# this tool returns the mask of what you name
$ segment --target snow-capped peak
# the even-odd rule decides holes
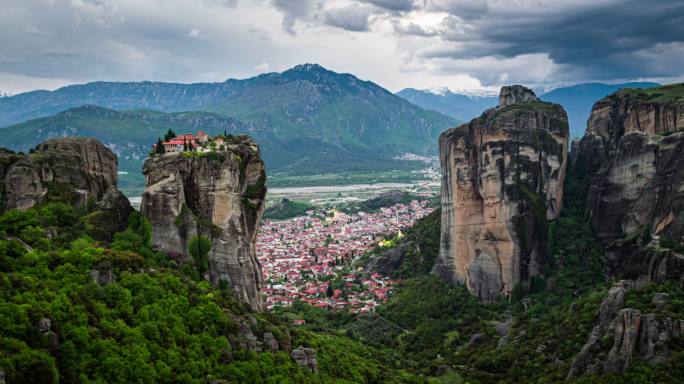
[[[441,86],[435,86],[422,90],[425,92],[430,93],[441,96],[445,96],[451,92],[448,87]]]
[[[463,89],[451,90],[447,87],[441,86],[435,86],[421,90],[424,92],[434,94],[440,96],[446,96],[450,94],[454,94],[466,96],[471,98],[490,97],[498,95],[498,90],[486,88],[474,89]]]

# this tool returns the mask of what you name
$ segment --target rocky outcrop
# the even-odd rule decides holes
[[[440,159],[442,171],[441,205],[442,209],[440,253],[432,272],[449,281],[465,284],[470,291],[484,300],[492,300],[499,296],[509,296],[514,287],[520,285],[525,289],[533,276],[539,275],[548,253],[547,220],[555,219],[560,211],[567,158],[568,126],[566,113],[561,106],[538,101],[530,90],[520,86],[503,87],[501,94],[501,106],[487,111],[469,123],[446,131],[440,137]]]
[[[28,155],[18,155],[3,151],[0,155],[0,182],[2,186],[2,209],[7,210],[16,208],[24,210],[44,202],[56,201],[69,203],[80,209],[87,208],[89,204],[93,204],[101,200],[110,187],[117,187],[117,156],[97,140],[82,138],[62,138],[48,140],[40,144]]]
[[[262,308],[260,267],[255,254],[255,243],[259,221],[263,212],[266,189],[265,184],[266,178],[264,165],[260,157],[258,144],[246,136],[240,136],[228,144],[225,151],[211,153],[188,155],[172,153],[151,157],[146,161],[143,169],[147,182],[141,205],[141,212],[151,222],[153,247],[174,257],[181,263],[193,261],[188,250],[188,243],[198,234],[209,239],[211,246],[208,256],[208,270],[206,276],[215,285],[226,284],[233,289],[238,297],[246,301],[254,308]]]
[[[636,282],[623,280],[615,284],[604,297],[598,316],[598,323],[593,329],[586,343],[572,361],[568,375],[568,379],[586,374],[613,373],[624,373],[637,358],[651,365],[659,365],[667,363],[671,353],[667,346],[672,340],[684,338],[684,320],[650,313],[643,314],[640,310],[629,308],[624,308],[627,289],[638,288]],[[656,294],[653,301],[659,301],[663,294]],[[659,303],[654,303],[654,309],[662,309]],[[606,341],[611,342],[606,346]]]
[[[291,351],[291,357],[301,366],[307,368],[316,374],[318,371],[318,366],[316,357],[316,353],[314,349],[299,346],[299,347]]]
[[[684,208],[684,131],[684,99],[679,96],[684,90],[684,83],[645,90],[625,89],[607,97],[595,104],[588,122],[587,131],[572,156],[573,165],[582,173],[590,177],[587,201],[587,216],[598,238],[606,247],[606,260],[611,273],[630,278],[649,276],[656,272],[648,267],[657,264],[676,266],[669,271],[676,272],[678,264],[682,264],[680,255],[670,254],[664,256],[657,245],[664,245],[664,239],[674,244],[684,244],[684,216],[679,214]],[[663,257],[668,260],[662,264]]]
[[[517,103],[536,102],[540,101],[532,90],[526,87],[518,85],[514,85],[512,86],[506,86],[502,87],[500,91],[499,102],[499,108],[504,108]]]

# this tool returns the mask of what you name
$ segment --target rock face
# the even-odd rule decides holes
[[[624,308],[627,289],[639,287],[634,281],[624,280],[615,284],[603,299],[599,313],[597,325],[592,329],[592,333],[579,353],[574,358],[568,373],[568,379],[586,374],[605,373],[624,373],[631,365],[636,357],[651,365],[657,365],[666,363],[671,354],[667,345],[674,339],[684,339],[684,320],[661,316],[651,313],[643,313],[636,309]],[[604,346],[605,340],[613,342],[608,346]]]
[[[19,155],[6,152],[0,153],[0,184],[3,198],[0,202],[4,211],[15,208],[25,210],[39,203],[53,201],[68,202],[79,208],[84,208],[91,203],[100,202],[110,187],[116,188],[117,180],[117,156],[97,140],[82,138],[61,138],[46,141],[38,145],[30,155]]]
[[[262,308],[260,267],[255,254],[255,243],[259,221],[264,209],[265,185],[266,178],[264,165],[260,157],[258,144],[246,136],[239,136],[227,145],[228,150],[199,156],[188,156],[178,153],[173,153],[151,157],[146,161],[143,169],[147,182],[141,205],[141,212],[153,224],[152,241],[155,248],[178,258],[178,262],[193,262],[188,250],[190,240],[199,234],[210,239],[211,247],[208,256],[208,279],[215,284],[227,283],[239,297],[256,309]]]
[[[505,108],[516,103],[534,102],[538,102],[539,100],[533,91],[529,88],[518,85],[514,85],[512,86],[505,86],[500,90],[499,103],[499,108]]]
[[[607,248],[607,261],[612,273],[631,278],[637,278],[642,275],[651,277],[659,271],[649,267],[656,265],[669,276],[677,272],[684,263],[684,258],[675,252],[665,255],[660,251],[653,253],[659,239],[664,238],[680,244],[684,242],[684,216],[679,214],[684,208],[684,131],[684,83],[645,90],[624,89],[609,96],[595,104],[588,122],[587,132],[572,155],[572,162],[582,172],[590,176],[587,204],[587,215],[598,237]],[[653,238],[655,244],[647,245]]]
[[[484,300],[492,300],[499,296],[508,296],[519,283],[525,289],[533,276],[539,275],[548,252],[547,220],[556,218],[560,211],[567,158],[568,136],[568,124],[566,114],[561,106],[539,101],[530,90],[520,86],[503,87],[501,94],[501,106],[487,111],[469,123],[446,131],[440,137],[440,159],[442,171],[441,205],[442,209],[440,252],[432,272],[451,282],[464,283],[472,293]]]
[[[291,351],[291,357],[301,366],[307,368],[316,374],[318,372],[318,368],[315,350],[310,348],[299,346],[299,347]]]

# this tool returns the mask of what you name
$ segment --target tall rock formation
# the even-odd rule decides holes
[[[40,144],[28,155],[17,154],[5,151],[0,151],[0,180],[2,196],[0,203],[4,210],[15,209],[26,209],[43,202],[57,201],[70,203],[79,208],[98,202],[103,198],[110,187],[116,188],[117,180],[117,156],[97,140],[82,138],[61,138],[48,140]]]
[[[238,136],[228,143],[224,151],[189,156],[179,153],[157,155],[146,160],[143,169],[147,182],[141,205],[142,214],[149,219],[153,227],[152,240],[155,248],[178,258],[178,262],[193,262],[187,247],[191,239],[199,234],[210,239],[211,247],[208,256],[208,278],[215,284],[228,284],[238,296],[256,309],[262,308],[260,267],[255,254],[255,244],[259,222],[264,208],[266,174],[257,143],[247,136]]]
[[[684,276],[684,258],[673,245],[684,243],[684,216],[680,214],[684,208],[684,115],[684,83],[649,89],[623,89],[595,103],[589,119],[586,133],[572,154],[572,162],[582,174],[589,177],[587,205],[588,218],[598,237],[607,248],[606,257],[611,272],[630,278],[645,278],[658,281],[670,276]]]
[[[442,208],[440,253],[432,272],[451,282],[464,283],[471,292],[484,300],[492,300],[499,296],[508,296],[517,285],[527,288],[532,277],[540,274],[548,252],[547,220],[556,218],[560,212],[568,146],[568,125],[566,113],[560,105],[539,101],[531,90],[520,86],[502,87],[500,98],[502,105],[487,111],[469,123],[446,131],[439,138],[442,174],[441,203]]]

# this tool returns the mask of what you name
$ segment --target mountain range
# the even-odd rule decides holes
[[[0,99],[0,128],[4,136],[3,145],[15,150],[27,150],[46,138],[67,135],[80,135],[96,137],[104,141],[123,158],[123,170],[138,171],[150,145],[169,128],[179,131],[205,130],[211,133],[227,131],[234,134],[245,133],[255,137],[262,145],[269,170],[300,174],[312,174],[343,171],[360,171],[417,167],[416,163],[394,159],[406,152],[424,155],[436,155],[436,139],[442,131],[458,123],[455,119],[417,106],[368,81],[363,81],[350,74],[335,73],[315,64],[303,64],[281,73],[270,73],[243,80],[231,79],[221,83],[184,84],[151,82],[99,82],[69,86],[52,91],[34,91]]]
[[[579,138],[584,134],[588,117],[595,102],[622,88],[649,88],[659,86],[659,83],[647,82],[630,82],[616,84],[588,83],[556,88],[539,96],[542,100],[561,104],[567,112],[570,128],[571,138]],[[419,90],[407,87],[396,94],[409,101],[426,109],[437,111],[461,121],[468,121],[476,117],[486,109],[495,107],[498,103],[498,96],[476,95],[470,95],[453,92],[447,89],[442,89],[438,91],[430,90]]]
[[[203,129],[209,133],[250,134],[260,143],[269,172],[296,175],[350,172],[370,172],[391,169],[408,169],[421,167],[419,162],[398,159],[405,153],[436,156],[438,135],[445,130],[470,119],[498,103],[498,97],[482,95],[465,95],[444,90],[440,92],[424,91],[408,88],[394,94],[372,82],[362,80],[350,74],[333,72],[315,64],[302,64],[280,73],[269,73],[242,80],[230,79],[220,83],[100,82],[68,86],[52,91],[35,91],[0,98],[0,131],[3,135],[3,146],[15,150],[26,151],[47,138],[77,135],[102,139],[119,157],[121,170],[138,173],[151,145],[170,128],[179,133]],[[652,87],[656,83],[639,83],[607,84],[591,83],[555,89],[542,95],[540,99],[561,103],[568,113],[572,137],[583,135],[591,106],[596,101],[622,87]]]

